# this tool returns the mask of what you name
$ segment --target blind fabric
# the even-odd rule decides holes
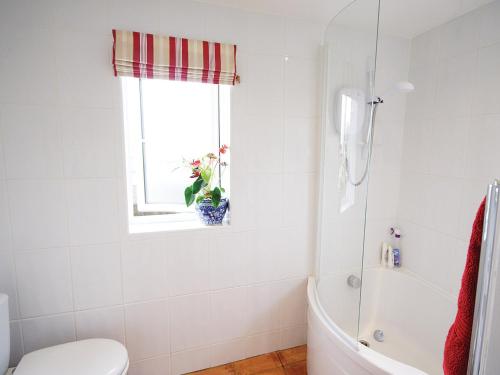
[[[113,64],[115,76],[128,76],[140,78],[165,79],[180,81],[187,81],[233,85],[239,82],[239,77],[236,70],[236,45],[163,36],[137,32],[113,30]]]

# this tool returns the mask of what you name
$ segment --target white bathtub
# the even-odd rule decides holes
[[[357,310],[353,309],[352,302],[358,300],[359,290],[346,288],[345,277],[325,277],[321,279],[322,299],[319,295],[316,280],[311,277],[308,284],[308,375],[335,375],[339,374],[352,375],[379,374],[413,375],[442,374],[441,365],[445,337],[455,311],[455,299],[430,285],[408,272],[388,270],[383,268],[365,269],[363,280],[363,301],[361,311],[360,338],[369,341],[370,348],[360,344],[351,335],[346,333],[330,317],[338,317],[341,321],[348,314],[357,314]],[[374,329],[383,329],[386,339],[381,343],[377,342],[371,337]],[[333,296],[333,298],[322,305],[322,301]],[[340,296],[335,303],[336,295]],[[346,293],[353,293],[351,297]]]

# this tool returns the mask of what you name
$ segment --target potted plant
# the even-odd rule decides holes
[[[223,197],[225,190],[220,184],[222,174],[227,166],[226,162],[221,161],[220,156],[228,151],[228,146],[224,145],[219,149],[219,157],[213,153],[209,153],[202,157],[189,162],[185,162],[186,166],[191,170],[191,174],[190,178],[196,180],[186,188],[184,194],[185,198],[185,202],[188,207],[195,203],[195,209],[203,223],[207,225],[214,225],[221,224],[226,213],[229,203],[228,199]],[[212,188],[215,177],[218,177],[218,185]]]

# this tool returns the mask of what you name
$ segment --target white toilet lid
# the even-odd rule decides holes
[[[50,347],[32,352],[23,357],[15,371],[15,375],[98,375],[122,375],[128,366],[128,356],[127,351],[123,345],[113,340],[103,339],[89,339]]]

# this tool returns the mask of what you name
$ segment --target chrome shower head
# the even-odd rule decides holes
[[[401,81],[396,83],[395,88],[398,91],[402,93],[407,93],[411,92],[415,90],[415,87],[411,82],[407,81]]]

